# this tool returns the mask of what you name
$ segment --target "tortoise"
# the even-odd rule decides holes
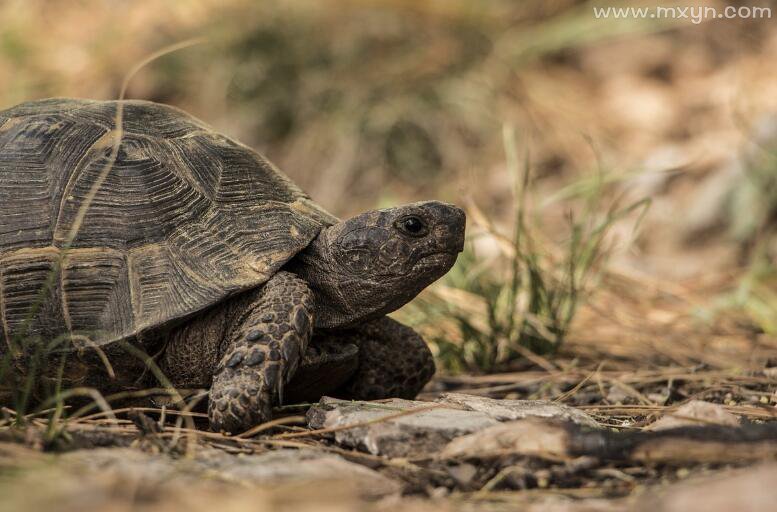
[[[208,389],[208,422],[213,430],[238,433],[270,418],[273,406],[287,400],[314,399],[325,394],[356,399],[415,396],[436,371],[429,348],[415,331],[387,316],[449,270],[463,247],[466,214],[454,205],[432,200],[372,211],[342,221],[325,210],[261,155],[175,107],[146,101],[122,100],[121,130],[116,129],[118,102],[54,98],[23,103],[0,113],[0,348],[22,372],[31,353],[68,353],[62,376],[68,386],[88,386],[104,392],[144,390],[162,384],[182,389]]]

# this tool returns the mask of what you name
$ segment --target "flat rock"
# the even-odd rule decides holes
[[[351,482],[362,497],[377,498],[401,492],[401,487],[399,483],[365,466],[348,461],[337,455],[314,450],[293,450],[286,449],[267,452],[263,454],[250,456],[234,457],[222,452],[220,460],[216,467],[221,477],[233,481],[238,481],[267,486],[289,482],[298,483],[323,483],[334,480]]]
[[[429,455],[442,448],[452,439],[497,424],[497,420],[482,412],[463,410],[447,407],[443,404],[395,399],[378,402],[350,402],[323,397],[319,403],[310,409],[307,416],[310,427],[316,429],[332,429],[335,442],[341,445],[391,457],[421,457]],[[342,429],[353,424],[352,428]],[[411,411],[419,408],[419,412]]]
[[[725,410],[722,405],[698,400],[694,400],[680,406],[676,411],[667,413],[659,419],[646,427],[646,430],[650,430],[657,431],[686,426],[699,426],[712,424],[728,426],[740,426],[739,418],[735,415]]]
[[[325,397],[315,406],[309,410],[307,418],[310,427],[316,429],[331,429],[335,442],[343,446],[359,449],[373,454],[394,457],[426,457],[435,455],[452,440],[497,425],[501,422],[531,417],[553,418],[565,421],[572,421],[589,426],[596,426],[596,422],[584,413],[563,405],[540,401],[498,400],[469,395],[451,393],[442,396],[435,403],[397,399],[376,402],[346,401]]]
[[[165,485],[174,487],[195,485],[204,478],[214,483],[255,487],[271,487],[287,484],[323,484],[334,481],[349,482],[364,498],[377,498],[398,493],[401,489],[400,484],[367,467],[348,461],[337,455],[316,450],[300,450],[288,449],[276,450],[254,455],[231,455],[220,450],[203,448],[196,451],[192,458],[174,458],[157,454],[151,454],[128,448],[102,448],[90,450],[78,450],[60,456],[60,461],[77,472],[110,474],[118,480],[133,482],[141,486]]]
[[[472,411],[482,412],[499,421],[510,421],[532,417],[545,418],[550,418],[563,421],[567,421],[594,428],[598,427],[596,421],[583,411],[574,408],[560,403],[538,400],[517,400],[495,399],[472,395],[453,393],[445,393],[436,401],[440,403],[447,403],[457,405]]]
[[[551,456],[555,458],[568,457],[568,436],[565,429],[550,425],[547,420],[536,418],[525,419],[501,423],[478,432],[454,439],[440,451],[440,457],[445,458],[473,458],[490,457],[508,454],[515,454],[537,456]]]

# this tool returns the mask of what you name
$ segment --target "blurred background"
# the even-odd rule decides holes
[[[770,6],[776,11],[767,19],[596,18],[593,7],[644,5],[620,2],[479,0],[189,0],[184,2],[104,0],[0,0],[0,110],[26,100],[55,96],[114,99],[128,70],[153,52],[192,37],[205,41],[159,58],[142,69],[129,84],[128,96],[176,105],[263,153],[329,211],[343,217],[371,207],[435,198],[468,207],[470,246],[449,278],[399,315],[423,330],[450,371],[501,369],[527,348],[542,354],[558,347],[564,337],[583,339],[606,320],[589,315],[628,301],[630,294],[664,297],[672,307],[644,308],[637,299],[631,315],[672,327],[688,314],[695,331],[714,324],[721,311],[733,313],[736,324],[758,334],[777,331],[777,290],[773,285],[777,214],[777,7],[774,3],[693,1],[695,7]],[[587,300],[601,290],[610,290],[610,307]]]

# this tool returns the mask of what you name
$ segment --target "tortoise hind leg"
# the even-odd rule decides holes
[[[333,394],[338,397],[350,399],[369,400],[395,397],[409,399],[414,398],[435,373],[435,366],[431,352],[421,336],[412,329],[388,317],[383,317],[377,320],[367,323],[341,336],[342,340],[356,344],[359,348],[358,368],[350,380]]]
[[[285,391],[289,403],[315,402],[325,395],[330,395],[349,381],[357,370],[359,349],[355,344],[342,340],[336,336],[325,334],[316,334],[313,338],[296,373]]]
[[[310,339],[313,323],[313,304],[312,295],[306,283],[290,273],[280,271],[251,299],[251,303],[232,325],[224,342],[221,359],[215,370],[210,390],[208,412],[211,428],[216,431],[241,432],[271,418],[272,404],[283,401],[283,389],[294,374]]]

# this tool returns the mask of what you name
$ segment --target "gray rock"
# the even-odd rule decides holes
[[[215,467],[220,477],[232,481],[240,481],[256,485],[272,486],[279,483],[318,482],[322,483],[333,480],[350,481],[363,498],[378,498],[400,492],[401,488],[400,484],[367,467],[348,461],[337,455],[315,450],[294,450],[284,449],[271,451],[258,455],[234,457],[222,452],[220,460]]]
[[[592,427],[598,427],[597,422],[587,414],[582,411],[560,403],[538,400],[516,400],[494,399],[472,395],[453,393],[445,393],[436,402],[445,403],[456,405],[474,411],[485,413],[490,417],[499,421],[509,421],[531,417],[550,418],[565,421],[570,421],[582,425]]]
[[[79,450],[62,455],[61,462],[85,474],[96,473],[103,475],[111,475],[119,481],[133,482],[142,487],[161,485],[185,488],[205,479],[213,483],[238,484],[251,487],[271,487],[283,484],[316,483],[322,484],[336,480],[349,482],[365,498],[378,498],[398,493],[401,489],[400,484],[364,466],[350,462],[337,455],[321,451],[284,449],[271,451],[255,455],[231,455],[220,450],[204,448],[198,449],[192,458],[175,459],[164,455],[152,454],[128,448],[103,448],[90,450]]]
[[[685,426],[696,426],[708,424],[713,424],[736,427],[740,425],[739,418],[735,415],[727,411],[722,405],[698,400],[693,400],[679,407],[676,411],[668,412],[661,418],[647,426],[645,430],[652,430],[656,431],[670,429]]]
[[[477,466],[463,462],[462,464],[452,465],[447,468],[447,471],[456,482],[459,487],[468,487],[477,474]]]
[[[442,404],[396,399],[378,402],[349,402],[325,397],[308,412],[309,427],[316,429],[332,429],[335,442],[341,445],[392,457],[421,457],[430,455],[444,446],[453,438],[471,433],[496,424],[497,420],[482,412],[456,409]],[[411,409],[421,409],[416,413],[411,413]],[[403,411],[408,414],[398,416]]]
[[[440,457],[445,458],[470,458],[491,457],[508,454],[530,455],[540,457],[549,455],[554,458],[569,457],[568,448],[569,443],[567,433],[564,428],[558,428],[558,424],[551,424],[545,420],[537,418],[528,418],[499,424],[475,433],[454,439],[440,451]]]
[[[378,402],[344,401],[325,397],[308,412],[309,427],[316,429],[330,429],[335,442],[343,446],[392,457],[426,457],[435,455],[453,439],[486,429],[502,422],[530,417],[553,418],[595,427],[597,422],[584,413],[562,404],[541,401],[497,400],[470,395],[449,393],[444,395],[434,403],[396,399]]]

